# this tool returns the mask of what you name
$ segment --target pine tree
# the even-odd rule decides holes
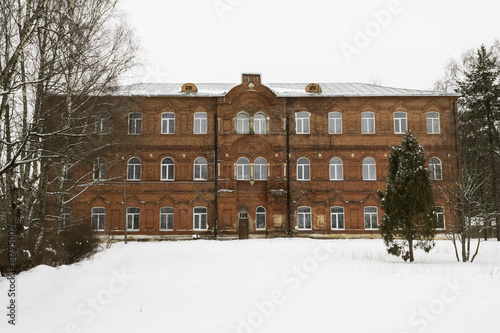
[[[463,96],[459,101],[462,108],[460,116],[461,132],[467,131],[467,135],[461,135],[462,143],[462,160],[475,156],[483,161],[484,165],[488,172],[484,173],[487,178],[483,180],[485,185],[484,194],[485,203],[489,208],[489,212],[496,216],[496,223],[497,239],[500,240],[500,222],[498,214],[500,210],[498,199],[498,185],[499,177],[497,168],[500,139],[497,126],[500,121],[500,73],[496,57],[482,45],[478,50],[469,72],[464,73],[465,78],[457,82],[459,88],[458,92]]]
[[[400,256],[405,260],[414,261],[413,249],[420,248],[428,253],[434,246],[434,239],[437,220],[434,211],[434,201],[429,172],[425,167],[425,158],[423,148],[415,137],[409,132],[404,137],[400,146],[392,146],[385,192],[378,191],[382,208],[385,212],[379,227],[389,254]]]

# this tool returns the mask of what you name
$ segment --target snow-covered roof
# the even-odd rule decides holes
[[[305,89],[308,83],[269,83],[264,85],[274,92],[279,97],[372,97],[395,96],[459,96],[459,94],[434,91],[396,88],[380,86],[362,83],[318,83],[322,89],[322,93],[308,93]],[[223,97],[233,88],[239,85],[234,83],[194,83],[199,91],[188,93],[181,91],[182,83],[138,83],[121,87],[114,95],[123,96],[165,96],[178,97],[182,96],[199,97]]]

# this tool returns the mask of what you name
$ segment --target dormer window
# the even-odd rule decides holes
[[[307,86],[305,90],[307,91],[305,92],[312,93],[321,93],[322,91],[321,87],[318,85],[320,84],[312,83],[308,85]]]
[[[188,92],[188,93],[192,92],[196,92],[198,91],[197,86],[191,83],[187,83],[183,85],[181,89],[181,92]]]

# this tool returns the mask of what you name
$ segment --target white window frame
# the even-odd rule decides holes
[[[207,213],[207,208],[205,207],[196,207],[194,208],[193,209],[193,230],[208,230]],[[203,229],[203,223],[205,224]]]
[[[361,117],[362,122],[361,125],[361,130],[362,134],[375,134],[375,116],[374,112],[368,111],[364,112],[362,112]]]
[[[105,230],[105,208],[103,207],[93,207],[91,210],[91,217],[92,225],[93,229],[98,230]]]
[[[264,207],[263,206],[259,206],[256,210],[256,230],[265,230],[266,228],[266,211]],[[259,216],[262,220],[263,219],[264,226],[259,227]]]
[[[243,157],[242,157],[238,159],[237,164],[237,180],[250,180],[250,162],[247,158]]]
[[[173,159],[169,157],[165,157],[161,162],[161,180],[164,181],[174,181],[175,177],[175,163]],[[170,179],[169,176],[170,172],[172,177]],[[171,163],[166,163],[169,162],[170,159]],[[170,171],[171,168],[171,173]]]
[[[378,207],[374,206],[366,206],[368,207],[364,207],[364,218],[365,230],[377,230],[378,228]],[[369,225],[367,228],[367,217],[369,221]],[[375,226],[372,224],[375,223]],[[371,211],[366,211],[369,210]]]
[[[345,230],[345,218],[344,207],[340,206],[334,206],[330,208],[331,226],[331,230]],[[342,226],[340,228],[339,225],[341,221]],[[334,210],[338,210],[340,209],[342,211],[335,211],[334,213]],[[335,222],[335,227],[334,224],[334,220]]]
[[[175,134],[175,113],[171,112],[163,112],[161,118],[161,134]]]
[[[249,115],[245,112],[241,112],[237,114],[236,121],[236,133],[239,134],[249,134],[250,132],[250,119]]]
[[[442,218],[442,227],[440,226],[435,229],[441,230],[444,230],[446,225],[445,222],[445,216],[444,207],[440,206],[436,206],[434,210],[436,211],[434,213],[439,223]]]
[[[440,159],[436,157],[431,157],[429,160],[429,168],[428,168],[431,181],[432,180],[442,180],[443,171],[442,168],[442,163]],[[437,160],[437,163],[432,162]]]
[[[207,113],[205,112],[196,112],[194,115],[194,124],[193,133],[196,134],[207,134]]]
[[[94,160],[93,171],[93,179],[96,180],[102,180],[106,179],[107,175],[107,164],[106,160],[102,157],[99,157]]]
[[[95,126],[95,133],[98,134],[107,134],[109,130],[109,119],[106,113],[102,112],[101,112],[96,115]]]
[[[261,112],[254,114],[253,124],[253,128],[254,134],[267,134],[267,118],[265,114]]]
[[[61,224],[62,228],[65,228],[70,226],[71,225],[71,221],[72,211],[71,207],[64,207],[62,208],[61,217]]]
[[[133,157],[128,160],[127,167],[127,180],[130,180],[137,181],[141,180],[142,164],[139,158],[135,157]],[[140,162],[138,163],[131,164],[131,161],[135,159],[136,159]],[[138,178],[136,177],[138,172]]]
[[[135,231],[136,230],[140,230],[140,208],[138,207],[128,207],[127,210],[127,230]]]
[[[330,160],[329,166],[330,178],[331,181],[339,181],[343,180],[343,163],[341,159],[337,157],[335,157]],[[333,162],[337,162],[337,160],[341,163],[335,163]]]
[[[297,226],[298,230],[312,230],[312,218],[311,207],[306,206],[302,206],[297,208]],[[303,224],[301,228],[301,226],[301,219]],[[308,222],[309,223],[309,227],[307,227]]]
[[[268,179],[268,167],[266,159],[262,157],[257,157],[254,163],[254,180],[257,181],[264,181]]]
[[[329,134],[342,134],[342,113],[340,112],[329,112],[328,117],[329,130]]]
[[[376,163],[374,159],[370,157],[366,157],[363,161],[362,170],[363,176],[363,180],[366,181],[375,181],[376,179]]]
[[[398,111],[399,112],[394,112],[393,116],[394,122],[394,133],[397,134],[404,134],[406,133],[408,129],[407,122],[407,114],[406,112]]]
[[[300,111],[302,112],[296,112],[295,114],[296,130],[296,134],[310,134],[310,113],[305,111]]]
[[[160,230],[174,231],[174,211],[173,207],[164,207],[160,208]],[[169,228],[169,224],[171,224],[171,228]],[[163,223],[165,227],[162,227]]]
[[[131,135],[141,135],[142,133],[142,120],[143,118],[141,113],[137,112],[133,112],[128,114],[128,134]],[[139,115],[139,117],[135,118],[136,117],[133,118],[131,117],[135,115]]]
[[[439,112],[431,111],[433,112],[427,112],[426,114],[426,118],[427,134],[440,134],[440,116]]]
[[[300,181],[310,181],[311,177],[311,173],[310,162],[307,158],[303,157],[302,157],[297,160],[297,180]],[[301,163],[302,160],[302,162],[307,161],[307,163]]]
[[[195,159],[194,164],[194,170],[193,179],[196,180],[207,180],[208,178],[207,162],[205,158],[201,157],[199,157]],[[197,171],[199,175],[199,177],[195,177],[197,176]],[[199,162],[201,163],[196,163]],[[202,176],[204,175],[205,177]]]

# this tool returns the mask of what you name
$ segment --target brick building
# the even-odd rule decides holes
[[[402,134],[411,129],[424,147],[432,178],[437,182],[444,182],[451,177],[451,168],[456,168],[455,151],[456,107],[457,95],[434,92],[391,88],[357,83],[283,84],[262,84],[260,74],[243,74],[241,84],[137,84],[125,87],[116,94],[107,98],[117,111],[96,119],[95,129],[101,143],[112,139],[119,141],[86,162],[76,166],[66,182],[91,182],[94,178],[103,180],[77,197],[62,213],[68,216],[91,218],[97,229],[107,234],[123,235],[125,208],[128,237],[167,239],[216,236],[223,238],[274,237],[282,236],[337,237],[378,234],[377,226],[382,216],[378,203],[376,191],[384,188],[391,143],[401,144]],[[439,214],[444,227],[450,212],[444,197],[437,189],[435,198],[441,210]],[[122,204],[125,190],[126,207]]]

